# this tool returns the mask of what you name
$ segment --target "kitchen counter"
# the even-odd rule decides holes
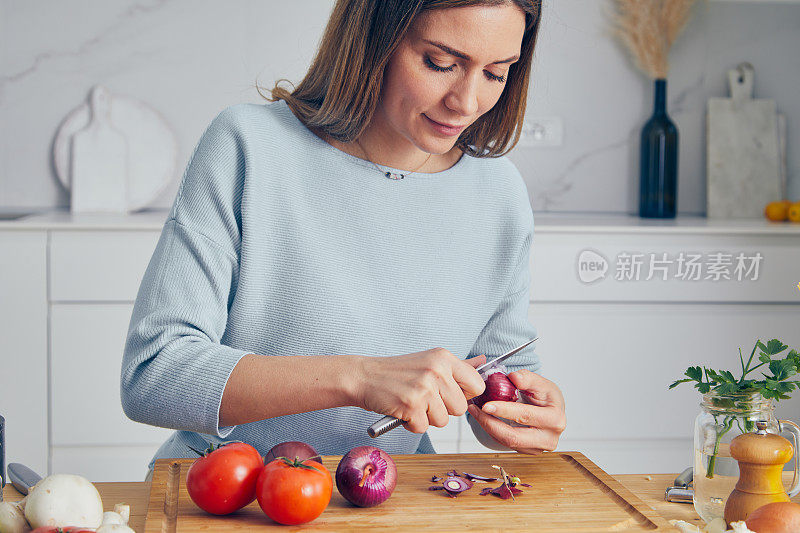
[[[679,216],[674,219],[644,219],[634,215],[599,213],[594,214],[578,213],[534,213],[536,233],[588,233],[685,234],[734,234],[765,235],[788,234],[800,235],[800,224],[786,222],[776,223],[762,218],[752,219],[710,219],[698,216]],[[73,214],[65,209],[39,212],[25,215],[17,211],[0,211],[0,229],[29,230],[69,229],[74,230],[160,230],[169,213],[168,209],[151,209],[129,214]]]
[[[143,210],[139,212],[128,214],[98,213],[74,214],[65,209],[34,213],[13,218],[17,213],[10,214],[10,218],[0,218],[0,229],[9,230],[48,230],[57,229],[80,230],[161,230],[170,210],[162,209]]]
[[[693,505],[685,503],[672,503],[664,501],[664,492],[667,487],[671,486],[677,474],[631,474],[612,476],[663,517],[668,520],[677,519],[702,526],[702,522],[694,510]],[[115,503],[128,503],[131,508],[131,515],[129,525],[137,532],[143,532],[148,502],[149,484],[144,482],[99,482],[95,483],[108,510],[112,509]],[[16,501],[23,497],[9,483],[4,490],[4,497],[6,501]],[[791,481],[792,474],[784,471],[784,483],[787,487]],[[800,504],[800,495],[791,500]]]

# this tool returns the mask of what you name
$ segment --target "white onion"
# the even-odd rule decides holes
[[[24,515],[23,508],[19,502],[7,503],[9,502],[0,502],[0,533],[23,533],[32,531]]]
[[[73,526],[96,528],[101,525],[103,517],[103,505],[99,493],[93,484],[81,476],[69,474],[54,474],[43,479],[30,489],[25,508],[25,517],[33,528],[45,526],[56,526],[60,527]]]

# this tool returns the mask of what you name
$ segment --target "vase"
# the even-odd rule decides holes
[[[756,421],[766,421],[766,429],[769,433],[780,434],[785,431],[791,433],[793,445],[800,441],[800,428],[791,421],[777,419],[774,412],[774,400],[765,398],[757,393],[744,393],[722,394],[712,391],[703,395],[700,412],[696,417],[694,426],[693,501],[696,512],[707,523],[717,518],[722,518],[728,497],[735,487],[739,477],[738,463],[730,454],[730,443],[740,434],[754,432]],[[798,468],[797,461],[793,467]]]
[[[665,79],[655,79],[654,84],[654,113],[642,128],[640,146],[640,191],[639,216],[647,218],[674,218],[676,214],[677,192],[678,130],[667,114],[666,103],[667,84]]]

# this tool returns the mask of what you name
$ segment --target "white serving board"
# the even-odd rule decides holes
[[[778,116],[775,101],[770,99],[753,99],[754,70],[749,64],[743,64],[727,73],[732,98],[710,98],[708,104],[707,129],[707,217],[712,218],[762,218],[765,204],[782,198]]]
[[[76,213],[97,212],[127,212],[128,148],[126,138],[110,123],[110,94],[103,86],[95,86],[92,90],[90,99],[91,117],[89,124],[72,136],[70,157],[71,169],[71,211]]]
[[[160,113],[145,103],[135,99],[108,92],[108,118],[106,125],[123,137],[127,147],[127,158],[125,176],[126,203],[118,212],[132,211],[146,207],[177,177],[177,141],[172,129]],[[92,128],[87,130],[92,119],[92,113],[88,103],[83,103],[68,114],[57,131],[53,151],[54,163],[58,179],[67,190],[72,189],[74,138],[79,132],[88,133]],[[80,147],[78,153],[95,153],[94,162],[87,159],[77,162],[80,166],[90,165],[96,171],[110,172],[119,163],[114,163],[112,158],[104,156],[103,150],[95,150],[84,134],[84,140],[78,142],[90,148]],[[96,142],[105,142],[109,135],[98,136],[95,132]],[[107,141],[118,146],[118,141]],[[104,187],[112,186],[107,182]],[[95,188],[96,193],[102,192]]]

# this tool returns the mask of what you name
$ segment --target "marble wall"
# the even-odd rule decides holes
[[[254,83],[269,86],[279,77],[299,81],[310,61],[332,5],[332,0],[305,0],[290,2],[274,0],[0,0],[0,207],[41,209],[68,205],[68,195],[57,180],[51,156],[55,131],[68,112],[83,102],[91,86],[101,82],[117,93],[143,100],[161,112],[176,132],[179,147],[177,176],[153,203],[154,207],[170,207],[177,188],[177,182],[195,144],[210,120],[223,108],[237,102],[262,102]],[[610,0],[547,0],[529,100],[528,117],[560,117],[564,125],[564,145],[547,148],[517,147],[510,155],[526,180],[535,211],[636,212],[638,130],[651,111],[651,84],[634,70],[624,50],[612,38],[609,29]],[[756,66],[755,96],[774,98],[789,120],[789,197],[800,201],[800,97],[800,3],[708,1],[698,2],[693,18],[673,50],[669,80],[669,110],[680,131],[679,211],[684,214],[702,214],[705,209],[704,113],[707,97],[725,95],[725,71],[746,60]]]

